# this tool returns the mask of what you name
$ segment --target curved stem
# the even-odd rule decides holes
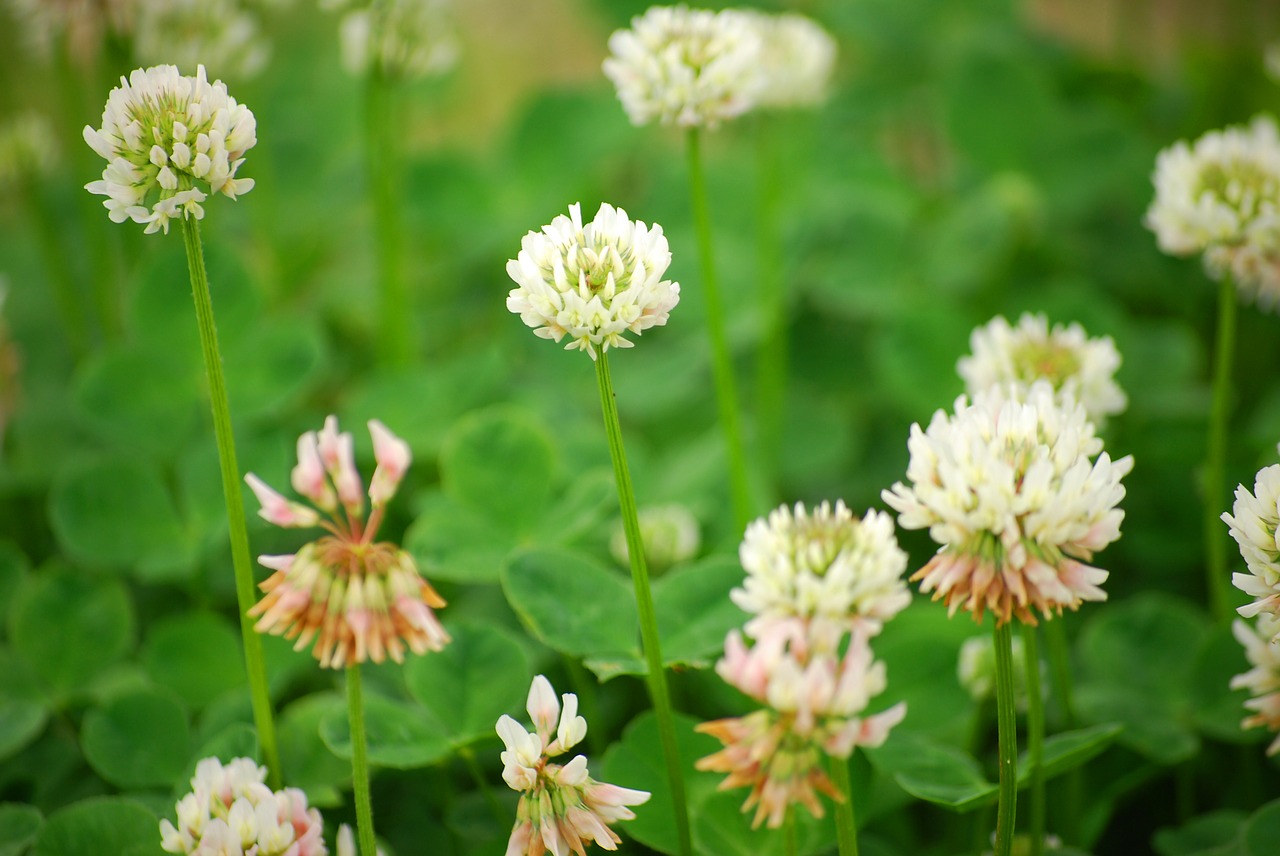
[[[723,432],[729,469],[731,496],[735,525],[740,533],[751,519],[751,499],[736,388],[725,328],[722,300],[720,295],[714,260],[709,209],[700,152],[700,141],[698,128],[689,128],[687,140],[691,202],[698,242],[706,306],[706,315],[720,423]]]
[[[275,790],[282,786],[278,747],[261,642],[247,611],[255,604],[253,572],[250,557],[241,484],[229,407],[210,293],[201,242],[199,221],[188,217],[182,217],[182,230],[209,390],[211,408],[228,519],[229,535],[247,675],[256,730],[271,786]]]
[[[858,850],[856,831],[856,821],[853,800],[853,794],[848,759],[832,758],[833,781],[837,789],[845,798],[835,806],[835,820],[837,832],[839,856],[857,856]]]
[[[1021,629],[1024,645],[1026,676],[1026,688],[1029,704],[1027,717],[1028,739],[1028,761],[1032,768],[1030,784],[1030,814],[1029,833],[1031,837],[1029,856],[1042,856],[1044,849],[1046,812],[1045,789],[1045,778],[1043,766],[1043,750],[1045,726],[1044,704],[1040,681],[1040,662],[1037,641],[1037,629],[1034,625],[1024,624]]]
[[[996,687],[999,755],[999,797],[994,856],[1010,856],[1013,841],[1017,791],[1017,747],[1011,626],[1007,621],[997,625],[994,631],[994,646],[996,658]]]
[[[358,848],[360,856],[376,856],[377,852],[372,812],[369,771],[367,756],[367,740],[359,663],[351,665],[346,669],[348,712],[352,752],[353,783],[356,807]]]
[[[595,363],[602,410],[611,453],[639,615],[642,643],[647,666],[647,683],[657,722],[660,740],[668,775],[681,856],[692,856],[691,836],[684,782],[676,737],[673,711],[661,654],[658,630],[636,507],[621,431],[616,402],[606,353],[601,351]]]
[[[1225,464],[1228,417],[1237,307],[1237,296],[1229,274],[1224,274],[1219,283],[1218,315],[1212,401],[1208,429],[1208,444],[1204,486],[1205,528],[1204,535],[1207,554],[1208,589],[1214,617],[1221,622],[1228,622],[1232,614],[1229,599],[1229,579],[1227,573],[1227,557],[1226,530],[1220,519],[1221,512],[1228,507],[1225,483]]]

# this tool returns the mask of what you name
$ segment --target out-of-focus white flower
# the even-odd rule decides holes
[[[632,20],[630,29],[615,31],[608,40],[610,55],[603,63],[603,70],[617,88],[619,98],[633,125],[643,125],[656,119],[663,124],[711,128],[752,108],[761,86],[762,39],[760,31],[748,15],[736,10],[712,11],[679,7],[653,7]]]
[[[957,677],[960,684],[976,702],[995,698],[996,678],[996,663],[994,641],[991,635],[985,634],[966,639],[961,647],[957,664]],[[1012,652],[1015,704],[1019,710],[1026,710],[1028,705],[1026,669],[1025,642],[1021,636],[1012,636]]]
[[[457,64],[460,48],[451,13],[452,0],[382,0],[370,6],[352,9],[343,15],[340,25],[340,40],[343,64],[350,74],[360,76],[370,73],[371,54],[381,73],[392,78],[418,79],[447,72]],[[372,33],[375,21],[380,25],[377,37]]]
[[[1056,323],[1051,330],[1045,315],[1025,313],[1015,328],[1002,316],[973,331],[970,338],[972,354],[959,359],[957,368],[970,397],[994,385],[1010,389],[1023,396],[1036,380],[1046,379],[1061,397],[1081,403],[1091,421],[1099,425],[1109,416],[1122,412],[1127,405],[1127,397],[1113,379],[1121,361],[1111,337],[1089,338],[1079,324],[1073,323],[1065,327]]]
[[[1176,255],[1203,253],[1207,271],[1217,279],[1229,274],[1246,297],[1255,298],[1266,308],[1280,303],[1280,133],[1273,118],[1259,115],[1248,127],[1238,126],[1207,133],[1190,146],[1183,140],[1159,153],[1153,178],[1157,195],[1146,215],[1146,225],[1155,232],[1161,250]]]
[[[1280,535],[1276,532],[1280,523],[1280,465],[1270,465],[1256,474],[1253,494],[1243,484],[1237,487],[1232,514],[1225,513],[1220,517],[1230,528],[1231,534],[1238,544],[1250,573],[1234,573],[1232,582],[1238,588],[1256,599],[1237,610],[1242,616],[1251,617],[1264,612],[1280,616]]]
[[[1242,721],[1241,728],[1264,726],[1275,732],[1280,732],[1280,645],[1275,640],[1280,637],[1280,616],[1268,613],[1260,614],[1254,628],[1239,618],[1233,624],[1233,634],[1245,649],[1246,658],[1253,667],[1250,671],[1234,676],[1230,683],[1231,689],[1247,688],[1253,697],[1245,702],[1245,707],[1254,712]],[[1267,748],[1268,756],[1280,752],[1280,735]]]
[[[1280,42],[1270,44],[1266,49],[1264,56],[1264,65],[1267,72],[1273,80],[1280,82]]]
[[[139,0],[7,0],[14,18],[26,41],[40,56],[47,57],[56,48],[64,49],[68,58],[77,63],[90,64],[99,56],[108,34],[118,37],[126,37],[132,32],[133,16]]]
[[[14,188],[51,172],[57,164],[59,148],[48,117],[39,112],[26,112],[14,116],[0,125],[0,189]]]
[[[101,129],[84,128],[84,140],[109,163],[101,179],[85,185],[90,192],[108,197],[103,203],[114,222],[132,221],[146,225],[146,232],[167,231],[170,219],[186,215],[202,219],[206,191],[234,198],[253,189],[253,179],[235,177],[247,150],[257,142],[254,114],[230,97],[223,82],[208,83],[204,66],[199,66],[195,77],[183,76],[176,66],[166,65],[136,70],[111,92],[103,116]]]
[[[826,501],[809,512],[798,502],[793,509],[784,505],[748,526],[738,554],[747,575],[742,586],[730,592],[731,599],[742,609],[757,616],[747,628],[752,635],[759,635],[758,629],[775,619],[819,617],[832,620],[863,619],[873,631],[908,605],[911,596],[903,576],[908,559],[896,542],[893,520],[887,513],[871,510],[859,521],[841,500],[833,506]]]
[[[1035,624],[1034,609],[1048,619],[1087,600],[1105,600],[1106,594],[1100,587],[1108,572],[1085,564],[1095,553],[1117,539],[1124,512],[1116,507],[1125,492],[1119,480],[1133,468],[1131,456],[1112,462],[1080,405],[1060,402],[1047,382],[1037,381],[1022,400],[997,387],[976,395],[971,405],[963,395],[957,400],[954,415],[938,410],[925,431],[913,424],[909,441],[908,486],[900,482],[882,493],[883,500],[899,512],[899,525],[911,529],[927,528],[940,549],[933,559],[910,578],[947,603],[951,613],[963,608],[980,621],[985,610],[992,610],[999,625],[1014,617]]]
[[[169,62],[181,68],[194,68],[201,64],[231,78],[247,79],[256,75],[265,67],[269,54],[268,44],[261,32],[257,17],[234,0],[151,0],[137,4],[133,54],[142,63]]]
[[[638,519],[645,558],[650,572],[657,573],[691,559],[697,552],[700,546],[699,522],[688,509],[681,505],[671,504],[639,509]],[[630,555],[622,522],[618,521],[614,527],[610,542],[611,555],[621,564],[628,565]]]
[[[756,106],[763,108],[783,108],[813,106],[825,100],[835,65],[837,48],[834,38],[814,20],[795,13],[769,14],[752,11],[743,11],[760,33],[761,53],[757,70],[760,80],[754,98]]]
[[[666,325],[670,310],[679,302],[679,284],[662,278],[672,259],[661,225],[629,220],[625,210],[602,203],[593,221],[583,226],[579,203],[569,207],[569,216],[559,215],[539,232],[527,232],[516,259],[507,261],[507,274],[519,286],[510,292],[505,305],[539,336],[559,342],[567,335],[571,338],[565,349],[584,349],[594,360],[598,350],[633,347],[634,343],[622,336],[627,332],[639,334],[650,327]]]
[[[504,767],[503,778],[513,790],[520,792],[516,823],[509,840],[506,856],[528,856],[584,854],[586,844],[594,842],[611,851],[622,841],[609,826],[616,821],[633,819],[635,815],[627,806],[643,804],[651,794],[602,783],[589,778],[586,757],[578,754],[565,764],[550,763],[550,759],[563,754],[584,739],[588,724],[577,712],[577,696],[564,693],[562,708],[548,679],[538,674],[531,686],[526,706],[535,730],[531,733],[507,714],[498,719],[496,730],[506,749],[500,754]]]
[[[350,826],[346,824],[341,824],[336,839],[336,856],[358,856],[354,832]],[[379,846],[376,850],[377,856],[384,856],[384,851]]]

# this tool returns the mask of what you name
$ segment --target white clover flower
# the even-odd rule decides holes
[[[164,0],[164,2],[143,2],[138,5],[135,25],[134,54],[143,63],[169,62],[181,68],[192,68],[202,64],[232,78],[247,79],[256,75],[265,67],[269,54],[268,44],[261,32],[257,17],[234,0]]]
[[[344,14],[340,24],[340,40],[343,65],[350,74],[360,77],[369,73],[371,51],[381,73],[389,77],[415,79],[444,73],[456,66],[460,53],[460,46],[451,16],[452,0],[385,0],[373,7],[352,9]],[[380,32],[375,44],[371,29],[376,15],[381,15]]]
[[[146,232],[168,231],[169,220],[182,215],[202,219],[206,191],[234,198],[253,189],[254,179],[235,177],[247,150],[256,143],[256,126],[253,113],[230,97],[220,80],[210,84],[202,64],[194,77],[183,76],[175,66],[166,65],[136,70],[110,93],[100,128],[84,127],[84,140],[109,163],[101,179],[85,186],[92,193],[109,197],[103,202],[113,222],[132,221],[147,225]],[[154,192],[159,200],[148,204]]]
[[[1090,420],[1100,425],[1108,416],[1122,412],[1127,405],[1127,397],[1113,379],[1121,360],[1111,337],[1089,338],[1079,323],[1064,327],[1056,323],[1051,330],[1044,314],[1022,314],[1015,328],[1002,316],[973,331],[970,338],[972,354],[959,359],[957,368],[970,397],[992,386],[1012,387],[1020,395],[1025,395],[1036,380],[1046,379],[1059,395],[1082,403]]]
[[[976,394],[971,405],[963,395],[957,400],[954,415],[938,410],[925,431],[913,424],[909,441],[908,486],[900,482],[882,493],[883,500],[899,512],[899,525],[911,529],[927,528],[940,549],[933,559],[910,578],[922,581],[921,590],[945,600],[952,614],[963,607],[979,621],[989,608],[1001,625],[1012,617],[1035,624],[1034,609],[1049,618],[1066,608],[1075,610],[1083,600],[1105,600],[1106,571],[1085,564],[1098,551],[1117,539],[1124,512],[1115,507],[1126,493],[1119,480],[1133,468],[1131,456],[1112,462],[1080,405],[1059,403],[1047,381],[1033,383],[1023,402],[1000,388]]]
[[[1254,602],[1238,608],[1239,615],[1252,618],[1260,613],[1280,614],[1280,534],[1276,531],[1280,523],[1280,465],[1270,465],[1256,474],[1253,494],[1243,484],[1237,487],[1232,514],[1223,513],[1221,519],[1228,524],[1232,536],[1237,542],[1250,573],[1234,573],[1232,580],[1234,586],[1255,598]]]
[[[833,507],[826,501],[809,512],[798,502],[793,509],[783,506],[749,524],[738,553],[746,574],[742,588],[734,588],[729,597],[742,609],[757,616],[747,629],[753,636],[774,619],[818,617],[839,622],[857,617],[874,630],[909,604],[910,594],[903,576],[908,559],[896,542],[893,520],[887,513],[869,510],[860,521],[840,500]]]
[[[659,506],[640,508],[638,515],[638,520],[645,559],[651,572],[657,573],[688,560],[697,554],[701,541],[698,521],[688,509],[678,503]],[[620,520],[615,524],[610,541],[610,551],[615,560],[623,565],[628,565],[630,556],[624,528]]]
[[[957,680],[976,703],[995,698],[996,686],[996,658],[993,638],[989,633],[965,639],[961,647],[957,663]],[[1012,653],[1015,706],[1024,712],[1028,707],[1025,642],[1021,636],[1012,636]]]
[[[1230,274],[1242,293],[1266,308],[1280,303],[1280,133],[1273,118],[1259,115],[1247,128],[1238,126],[1207,133],[1190,146],[1181,141],[1159,153],[1153,178],[1157,195],[1146,215],[1146,224],[1156,235],[1160,249],[1173,255],[1186,255],[1204,252],[1207,271],[1215,278]]]
[[[744,10],[750,21],[760,31],[761,51],[757,72],[760,79],[754,99],[757,108],[782,108],[812,106],[824,101],[835,66],[837,47],[834,38],[815,21],[796,13],[770,14]]]
[[[762,45],[760,30],[747,15],[735,10],[709,11],[680,6],[652,7],[631,21],[631,29],[615,31],[608,40],[610,56],[603,61],[603,72],[615,85],[620,100],[633,125],[643,125],[656,119],[665,125],[711,128],[752,108],[762,81],[759,73]]]
[[[1269,76],[1275,81],[1280,82],[1280,42],[1269,44],[1264,53],[1264,66]]]
[[[16,115],[0,125],[0,190],[23,185],[41,176],[51,174],[58,161],[58,144],[48,117],[42,113],[32,111]]]
[[[559,215],[539,232],[526,233],[517,258],[507,262],[507,273],[518,286],[510,292],[505,305],[539,336],[559,342],[567,335],[571,338],[565,349],[583,349],[595,360],[598,350],[633,347],[634,343],[622,337],[627,331],[639,334],[650,327],[666,325],[670,310],[679,302],[679,284],[662,278],[672,259],[661,225],[629,220],[625,210],[603,203],[593,221],[583,226],[579,203],[569,207],[570,216]]]
[[[1229,684],[1231,689],[1247,688],[1253,697],[1245,703],[1245,707],[1254,712],[1242,721],[1241,728],[1264,726],[1273,731],[1280,731],[1280,645],[1276,641],[1280,636],[1280,617],[1269,613],[1259,615],[1255,628],[1239,618],[1233,622],[1233,634],[1245,649],[1246,658],[1253,667],[1250,671],[1234,676]],[[1280,735],[1267,748],[1268,756],[1280,752]]]

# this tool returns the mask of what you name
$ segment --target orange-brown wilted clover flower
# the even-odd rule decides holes
[[[616,850],[621,838],[609,827],[616,821],[633,819],[635,815],[628,807],[648,801],[650,793],[601,783],[589,777],[586,757],[578,754],[563,766],[549,760],[565,753],[582,741],[588,728],[585,719],[579,715],[576,694],[563,694],[563,709],[549,681],[540,674],[532,682],[526,705],[535,730],[530,732],[510,716],[502,715],[495,728],[506,749],[501,754],[504,781],[514,790],[521,793],[517,809],[517,819],[509,840],[505,856],[567,856],[571,853],[585,856],[585,845],[595,842],[607,850]]]
[[[952,615],[961,608],[972,613],[978,622],[989,609],[1000,625],[1014,618],[1036,624],[1035,610],[1048,619],[1087,600],[1104,601],[1107,572],[1087,564],[1095,553],[1119,538],[1124,512],[1115,507],[1126,493],[1119,480],[1133,468],[1130,455],[1112,462],[1080,404],[1060,400],[1046,381],[1037,381],[1024,398],[998,388],[957,400],[954,415],[938,410],[925,431],[913,424],[909,443],[908,485],[897,483],[881,497],[899,513],[899,525],[909,529],[927,528],[940,550],[911,580],[921,580],[921,590],[945,601]]]
[[[416,654],[441,650],[451,639],[432,611],[446,603],[421,576],[411,555],[393,543],[374,541],[386,508],[411,462],[410,447],[375,420],[369,422],[377,466],[368,490],[370,513],[365,517],[363,485],[355,467],[352,434],[339,432],[336,417],[329,416],[321,432],[307,432],[298,439],[298,463],[292,472],[292,486],[313,505],[288,501],[251,473],[245,478],[261,504],[260,516],[278,526],[294,528],[322,527],[329,533],[290,555],[260,556],[260,563],[276,572],[260,586],[267,594],[248,613],[259,618],[256,630],[296,639],[295,651],[315,641],[313,652],[322,667],[342,668],[369,660],[403,662],[406,646]]]

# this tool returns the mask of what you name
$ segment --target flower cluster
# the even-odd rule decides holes
[[[235,758],[225,766],[216,758],[206,758],[199,762],[191,782],[191,791],[176,804],[177,826],[166,819],[160,822],[161,846],[165,852],[214,856],[324,856],[328,852],[322,839],[323,823],[318,810],[308,807],[306,795],[300,790],[291,788],[274,792],[264,783],[266,770],[247,758]]]
[[[966,639],[961,647],[957,663],[957,680],[976,703],[995,698],[996,688],[996,657],[994,640],[991,635],[985,634]],[[1019,710],[1027,710],[1029,698],[1027,693],[1025,641],[1022,636],[1012,636],[1011,643],[1014,682],[1013,693],[1015,705]]]
[[[136,70],[110,93],[99,130],[85,126],[83,139],[108,162],[102,178],[85,186],[92,193],[108,197],[103,203],[115,223],[129,219],[147,226],[146,233],[168,229],[170,219],[183,216],[203,217],[202,203],[209,193],[221,193],[233,199],[253,188],[253,179],[235,177],[247,150],[257,143],[254,114],[230,97],[221,81],[209,84],[202,64],[195,77],[183,76],[175,66],[165,65]],[[147,201],[154,194],[159,197],[154,203]]]
[[[624,210],[603,203],[592,222],[583,226],[579,204],[570,205],[569,216],[559,215],[539,232],[526,233],[517,258],[507,262],[507,273],[518,286],[510,292],[505,305],[539,336],[559,342],[567,335],[571,338],[565,349],[581,349],[596,359],[597,349],[632,347],[634,343],[622,337],[628,331],[638,334],[651,327],[666,325],[670,310],[679,302],[679,284],[662,278],[672,258],[660,225],[649,227],[642,221],[631,221]]]
[[[1120,364],[1120,356],[1110,337],[1090,338],[1078,324],[1049,326],[1045,315],[1026,313],[1014,328],[1004,317],[996,317],[986,325],[975,329],[970,338],[972,354],[959,359],[957,368],[970,396],[994,386],[1012,388],[1017,395],[1024,396],[1036,380],[1046,379],[1064,400],[1073,399],[1080,402],[1090,420],[1099,425],[1108,416],[1122,412],[1128,403],[1126,397],[1113,378]]]
[[[622,841],[609,825],[617,821],[633,819],[635,815],[628,807],[646,802],[651,794],[594,781],[588,773],[586,756],[576,755],[566,764],[551,763],[550,759],[564,754],[583,740],[588,729],[585,719],[577,714],[578,701],[575,694],[563,694],[563,709],[549,681],[540,674],[532,682],[526,705],[535,730],[530,732],[510,716],[502,715],[495,728],[506,749],[500,754],[504,767],[503,778],[513,790],[520,792],[516,822],[508,842],[507,856],[585,855],[585,845],[594,842],[609,851]]]
[[[1237,489],[1232,514],[1223,513],[1222,518],[1229,526],[1231,535],[1238,543],[1249,573],[1234,573],[1232,582],[1238,588],[1256,599],[1237,610],[1242,616],[1251,617],[1263,612],[1280,616],[1280,534],[1276,531],[1280,523],[1280,465],[1270,465],[1256,474],[1253,494],[1241,484]]]
[[[181,68],[191,68],[203,63],[233,78],[246,79],[255,76],[265,67],[269,54],[268,44],[261,32],[257,17],[235,0],[166,0],[166,2],[145,2],[138,4],[134,40],[134,53],[143,62],[166,60]]]
[[[789,108],[817,105],[825,99],[836,61],[837,47],[834,38],[816,22],[802,15],[791,13],[773,15],[752,11],[746,13],[761,35],[761,52],[757,73],[760,83],[755,95],[755,105],[760,108]]]
[[[343,65],[350,74],[360,76],[367,75],[375,64],[381,74],[395,79],[416,79],[444,73],[456,65],[461,50],[450,16],[452,3],[448,0],[389,0],[346,11],[340,23],[341,48]],[[378,36],[375,41],[372,32],[376,23]]]
[[[88,66],[100,55],[108,34],[124,38],[131,34],[135,10],[140,0],[7,0],[14,18],[27,43],[40,54],[46,56],[56,50],[64,50],[67,57],[73,61]]]
[[[913,424],[909,441],[908,486],[900,482],[881,495],[899,514],[899,524],[908,529],[928,528],[940,550],[911,580],[921,580],[921,590],[945,600],[952,613],[965,608],[980,622],[985,609],[993,612],[999,625],[1015,617],[1034,625],[1033,609],[1049,618],[1086,600],[1104,600],[1106,571],[1087,565],[1094,553],[1117,539],[1124,512],[1115,507],[1126,493],[1119,480],[1133,467],[1130,456],[1112,462],[1080,404],[1059,401],[1048,382],[1036,381],[1027,392],[1024,400],[998,388],[957,400],[954,415],[938,410],[925,431]]]
[[[13,116],[0,127],[0,189],[6,190],[23,185],[51,172],[57,163],[59,147],[48,118],[43,113],[29,112]]]
[[[1280,731],[1280,645],[1275,640],[1280,637],[1280,615],[1265,613],[1260,615],[1254,629],[1241,619],[1233,623],[1233,634],[1245,649],[1246,658],[1253,667],[1250,671],[1233,677],[1230,684],[1231,689],[1247,688],[1253,697],[1245,702],[1245,707],[1254,713],[1241,721],[1242,728],[1265,726],[1272,731]],[[1280,735],[1268,746],[1267,755],[1280,754]]]
[[[644,555],[649,571],[655,574],[688,560],[697,554],[701,541],[698,521],[688,509],[681,505],[671,504],[640,509],[638,519]],[[621,565],[628,565],[630,558],[625,529],[619,520],[611,536],[610,547],[611,554]]]
[[[364,519],[364,494],[360,476],[355,467],[352,434],[339,432],[336,417],[329,416],[322,431],[303,434],[297,443],[298,463],[292,472],[292,487],[315,507],[286,500],[251,473],[245,478],[261,504],[260,516],[277,526],[302,528],[321,527],[330,533],[302,547],[296,554],[260,557],[259,562],[276,572],[260,586],[267,594],[248,613],[259,617],[256,630],[297,639],[296,651],[315,641],[314,654],[322,667],[340,668],[370,660],[382,663],[387,656],[402,663],[406,646],[416,654],[441,650],[451,639],[432,611],[446,603],[421,576],[411,555],[393,543],[374,541],[386,508],[411,462],[409,447],[376,420],[369,423],[377,466],[368,490],[371,513]]]
[[[1183,140],[1159,154],[1153,179],[1157,194],[1146,216],[1146,223],[1156,234],[1161,250],[1181,256],[1203,252],[1207,269],[1216,279],[1229,274],[1245,296],[1256,296],[1263,307],[1280,303],[1280,133],[1273,118],[1259,116],[1247,127],[1234,127],[1206,134],[1189,147]]]

